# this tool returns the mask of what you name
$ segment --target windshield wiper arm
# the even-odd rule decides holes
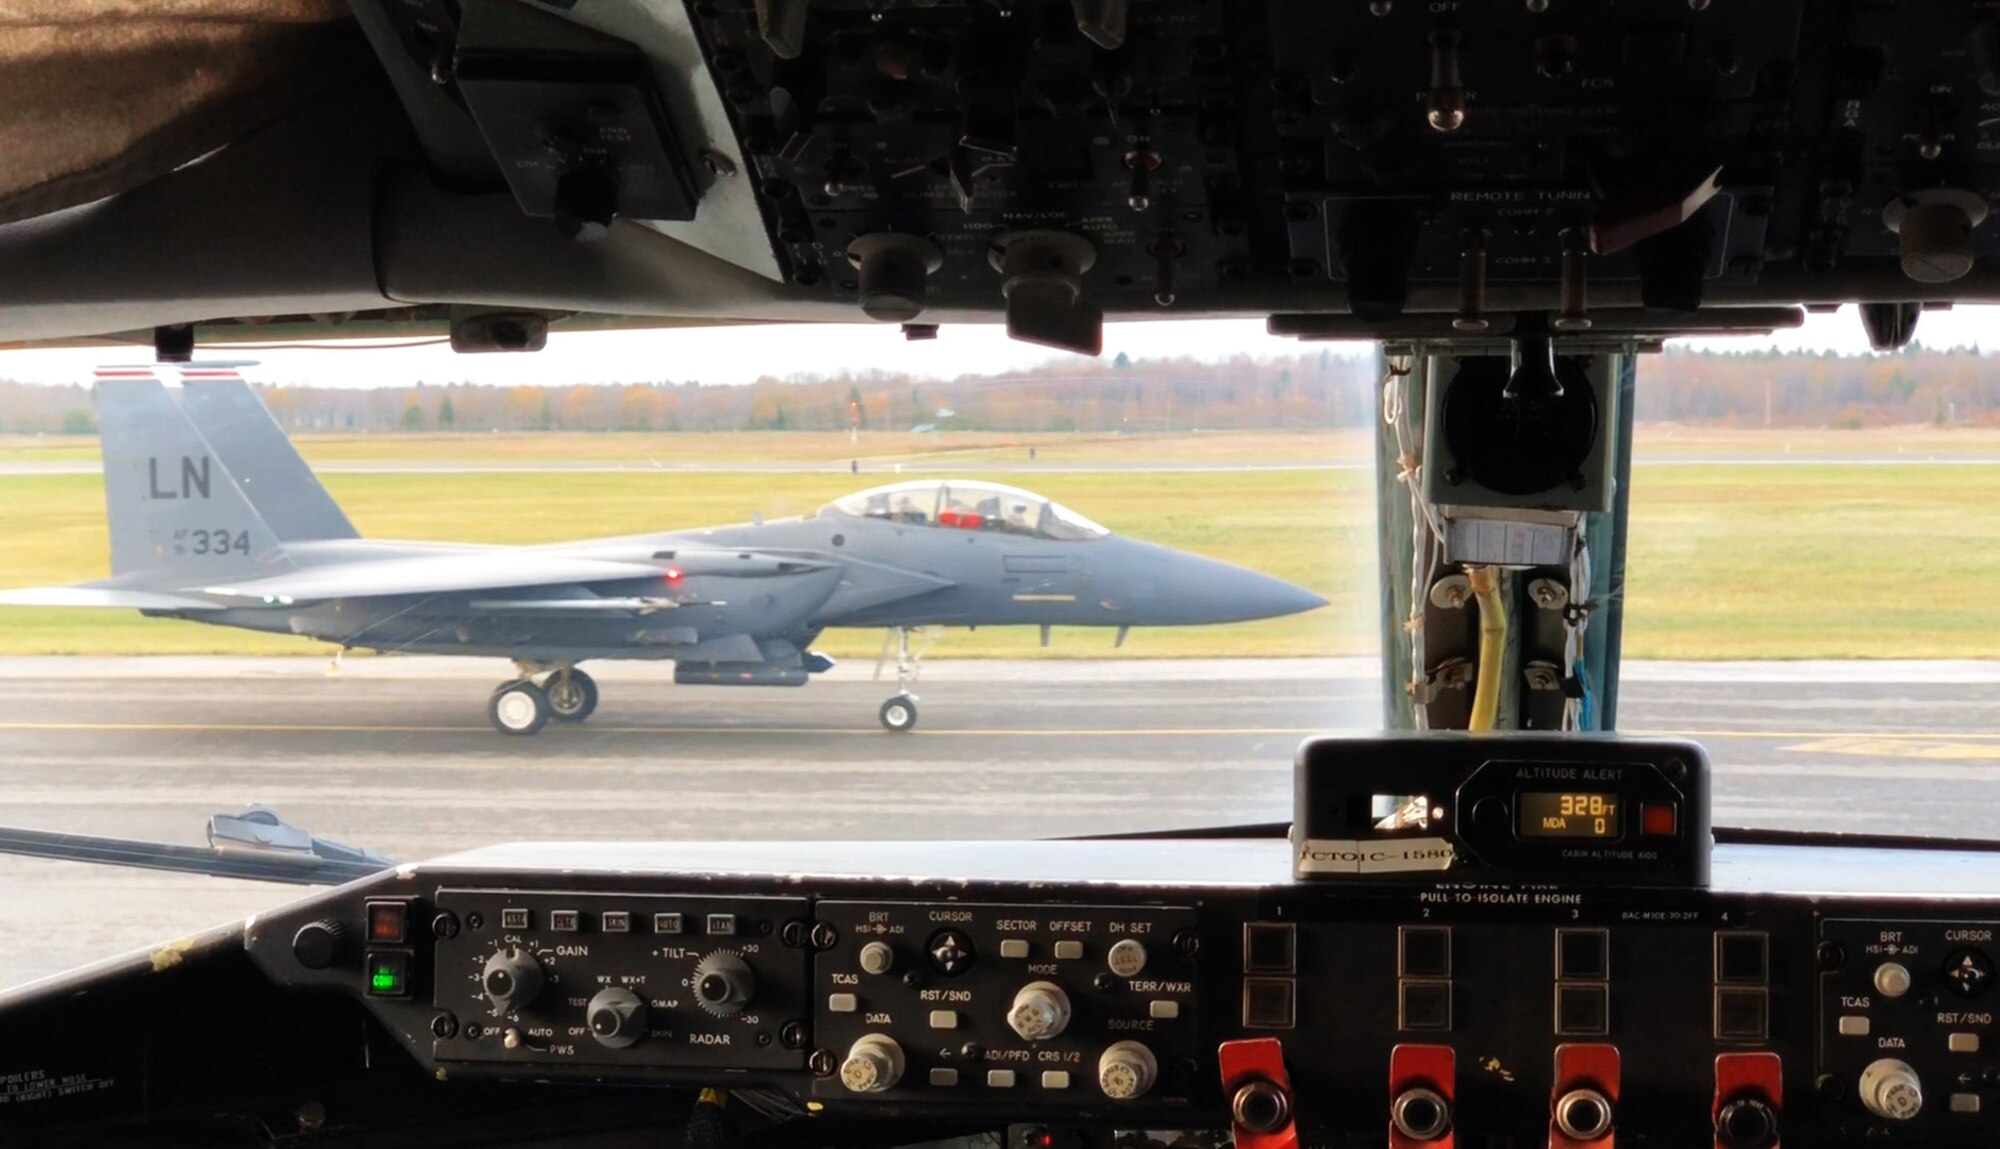
[[[12,827],[0,827],[0,853],[212,876],[305,885],[337,885],[395,866],[392,860],[376,852],[321,838],[286,822],[266,807],[253,805],[240,814],[216,814],[208,820],[206,847]]]
[[[1213,826],[1065,836],[1054,840],[1083,841],[1157,840],[1209,840],[1284,839],[1288,837],[1292,825],[1290,821]]]

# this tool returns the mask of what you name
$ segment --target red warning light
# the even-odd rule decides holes
[[[1677,835],[1677,808],[1673,803],[1661,802],[1646,802],[1641,804],[1641,815],[1642,831],[1644,835],[1655,837],[1671,837]]]
[[[678,567],[667,567],[664,576],[669,583],[677,583],[683,577],[683,573]]]

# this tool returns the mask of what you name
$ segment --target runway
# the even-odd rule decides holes
[[[198,844],[206,817],[258,801],[322,835],[410,860],[488,842],[534,838],[1004,838],[1275,820],[1288,816],[1292,751],[1311,732],[1379,725],[1374,660],[961,662],[930,665],[920,686],[921,726],[905,737],[881,731],[874,711],[894,689],[852,663],[800,690],[674,686],[665,666],[596,666],[605,701],[590,722],[525,739],[499,736],[484,721],[484,698],[505,664],[443,659],[354,659],[334,677],[319,659],[0,659],[0,823]],[[1714,757],[1717,824],[2000,837],[2000,663],[1640,663],[1627,665],[1620,724],[1629,731],[1697,737]],[[25,859],[0,860],[0,986],[285,902],[297,889]]]
[[[847,461],[764,463],[730,461],[654,462],[573,460],[430,462],[417,460],[375,461],[334,461],[313,465],[319,475],[526,475],[549,474],[662,474],[857,475],[877,482],[903,476],[943,476],[969,473],[1019,475],[1076,475],[1150,473],[1198,474],[1309,471],[1371,471],[1375,464],[1367,459],[1325,458],[1247,462],[1180,462],[1170,461],[1063,463],[974,457],[897,462],[869,460],[853,471]],[[1637,455],[1634,467],[1772,466],[1781,467],[1835,465],[1873,467],[1949,466],[2000,467],[2000,456],[1856,456],[1802,453],[1795,455]],[[99,475],[103,470],[97,461],[0,461],[0,477]]]

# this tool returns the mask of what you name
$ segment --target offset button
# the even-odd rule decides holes
[[[1449,977],[1451,973],[1451,928],[1438,926],[1419,927],[1405,926],[1399,930],[1399,975],[1406,977]]]
[[[1956,1053],[1977,1053],[1980,1048],[1980,1037],[1977,1033],[1957,1032],[1948,1035],[1948,1051]]]
[[[1244,945],[1244,969],[1246,973],[1266,973],[1289,974],[1295,972],[1296,950],[1296,929],[1293,923],[1273,923],[1253,922],[1245,924]]]
[[[1024,939],[1002,939],[999,945],[999,956],[1008,959],[1026,959],[1030,954],[1030,943]]]
[[[1169,1000],[1154,1000],[1149,1003],[1149,1016],[1154,1019],[1175,1019],[1179,1017],[1180,1011],[1180,1002]]]
[[[953,1010],[934,1010],[929,1013],[929,1026],[933,1029],[954,1029],[958,1027],[959,1014]]]
[[[1289,978],[1246,978],[1244,982],[1242,1013],[1242,1024],[1247,1028],[1270,1029],[1292,1029],[1294,1024],[1294,981]]]
[[[1735,1041],[1764,1041],[1768,1036],[1768,990],[1760,987],[1718,987],[1715,996],[1715,1014],[1714,1035],[1718,1040]]]
[[[995,1088],[1013,1088],[1016,1083],[1016,1071],[1009,1069],[997,1069],[988,1071],[986,1078],[987,1086]]]
[[[1053,949],[1054,957],[1059,960],[1078,960],[1084,956],[1084,946],[1081,941],[1071,940],[1055,942]]]
[[[1600,928],[1580,928],[1576,929],[1557,929],[1556,934],[1556,977],[1560,980],[1602,981],[1609,978],[1608,955],[1608,931]]]
[[[851,1013],[856,1011],[858,1007],[858,1000],[857,995],[850,993],[836,993],[828,995],[827,1008],[830,1013]]]
[[[1451,1026],[1451,982],[1443,980],[1405,980],[1399,983],[1398,1024],[1403,1030],[1449,1030]]]
[[[1070,1087],[1071,1081],[1070,1075],[1067,1071],[1052,1070],[1041,1073],[1041,1086],[1046,1089],[1066,1089]]]
[[[957,1085],[959,1080],[959,1071],[954,1068],[932,1068],[929,1072],[929,1084],[935,1087],[952,1087]]]
[[[1867,1036],[1870,1032],[1870,1020],[1867,1016],[1855,1015],[1847,1015],[1839,1018],[1837,1022],[1837,1032],[1843,1036]]]
[[[1558,983],[1556,987],[1555,1033],[1562,1036],[1601,1036],[1609,1032],[1608,1001],[1609,986],[1604,983]]]

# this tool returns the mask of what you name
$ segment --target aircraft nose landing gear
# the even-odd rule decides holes
[[[884,703],[879,713],[880,720],[885,729],[897,733],[907,732],[914,728],[918,717],[915,698],[906,694],[899,694]]]
[[[879,719],[884,728],[893,733],[906,733],[914,729],[918,719],[917,697],[910,691],[920,672],[923,652],[932,640],[928,632],[926,644],[913,655],[911,649],[909,628],[896,628],[894,632],[898,642],[897,661],[897,694],[885,702],[879,712]],[[877,663],[876,676],[879,680],[882,665],[887,659],[887,642],[885,637],[883,657]]]

